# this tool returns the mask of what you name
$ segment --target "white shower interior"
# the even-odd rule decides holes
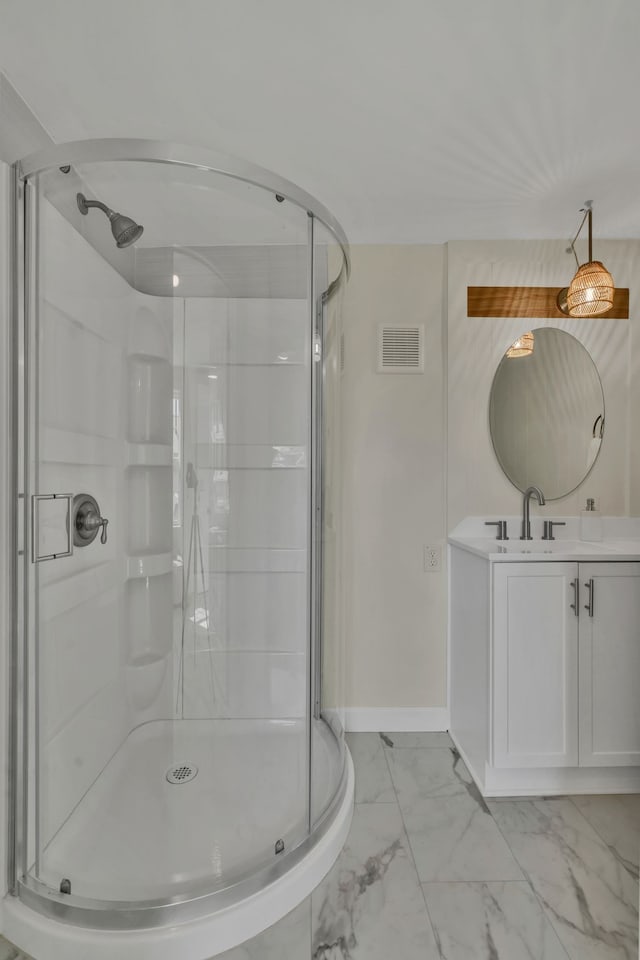
[[[109,522],[107,544],[96,540],[70,557],[39,565],[39,679],[39,782],[40,800],[29,844],[40,878],[56,890],[62,877],[71,879],[74,894],[101,899],[152,899],[211,878],[231,878],[269,860],[276,839],[295,846],[308,828],[308,729],[306,724],[308,653],[309,324],[307,295],[271,298],[150,296],[134,289],[47,200],[40,201],[39,219],[42,266],[39,281],[39,490],[92,493]],[[331,734],[325,724],[313,722],[318,814],[330,799]],[[165,775],[174,765],[195,767],[198,776],[188,784],[170,784]]]

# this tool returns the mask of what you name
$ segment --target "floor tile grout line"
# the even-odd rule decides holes
[[[438,955],[442,959],[442,954],[439,937],[436,932],[426,900],[422,882],[419,875],[415,858],[410,839],[399,800],[397,790],[386,753],[387,749],[393,749],[386,746],[380,736],[380,741],[385,764],[389,778],[395,797],[395,801],[390,801],[385,805],[395,804],[402,826],[402,830],[406,840],[407,849],[413,865],[415,876],[417,882],[424,907],[426,918],[438,951]],[[353,806],[368,805],[360,803]]]
[[[556,918],[553,912],[545,903],[539,894],[530,878],[529,873],[523,866],[513,850],[508,840],[494,816],[489,807],[490,814],[494,820],[497,828],[503,837],[516,862],[521,870],[525,879],[529,886],[534,897],[538,903],[544,915],[551,927],[561,947],[564,951],[568,960],[582,960],[582,957],[575,957],[566,946],[556,925]],[[525,800],[512,799],[506,802],[516,803],[520,802],[529,803],[536,801],[548,802],[546,799],[533,797]]]
[[[508,881],[502,880],[485,880],[424,881],[420,878],[409,832],[406,825],[395,782],[386,751],[396,749],[383,746],[386,761],[394,791],[396,795],[398,808],[422,895],[426,912],[441,958],[443,957],[440,938],[435,926],[429,908],[425,888],[426,884],[473,883],[479,884],[498,883],[525,883],[528,887],[550,925],[561,949],[564,951],[567,960],[574,960],[565,948],[556,929],[548,915],[529,878],[527,873],[520,863],[490,810],[489,814],[515,861],[522,873],[522,879]],[[451,749],[449,748],[430,748],[434,749]]]
[[[561,923],[553,912],[544,902],[530,881],[531,889],[535,898],[539,904],[543,914],[547,920],[555,935],[568,960],[583,960],[582,956],[575,956],[565,944],[555,923]]]
[[[527,872],[517,856],[504,832],[501,828],[492,811],[487,803],[487,808],[492,819],[498,831],[503,838],[505,843],[516,863],[521,871],[524,878],[529,885],[532,892],[540,902],[529,876],[528,872]],[[507,802],[518,802],[513,800]],[[528,799],[523,802],[530,802]],[[541,907],[543,906],[541,902]]]
[[[390,800],[382,800],[378,799],[372,800],[354,800],[354,804],[393,804],[398,802],[396,792],[385,755],[385,763],[394,798]],[[354,768],[354,774],[356,778],[356,782],[354,792],[354,798],[357,793],[357,777],[356,760],[352,757]],[[376,733],[371,732],[371,735],[377,738],[380,736]],[[368,736],[370,732],[364,732],[364,735]],[[349,742],[347,739],[347,746],[349,746]],[[355,734],[357,736],[363,734]]]
[[[400,802],[397,789],[387,755],[387,750],[395,749],[385,745],[381,737],[382,747],[392,786],[396,797],[396,801],[404,833],[407,839],[407,845],[411,858],[413,864],[416,877],[424,905],[426,915],[440,958],[443,958],[440,938],[437,932],[430,913],[422,881],[419,874],[411,841]]]
[[[430,880],[420,881],[422,886],[433,885],[477,884],[475,885],[483,884],[487,885],[496,884],[524,884],[531,885],[523,874],[523,878],[507,880],[499,879],[467,879],[445,880]]]

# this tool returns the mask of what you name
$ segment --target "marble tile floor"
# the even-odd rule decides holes
[[[638,873],[640,838],[640,796],[600,796],[484,801],[447,734],[349,734],[348,739],[356,770],[356,803],[352,828],[344,850],[326,878],[306,901],[263,934],[220,956],[220,960],[635,960],[638,956]],[[0,960],[27,960],[0,939]]]

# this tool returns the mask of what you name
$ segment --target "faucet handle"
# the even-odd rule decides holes
[[[507,534],[507,520],[500,520],[498,521],[485,521],[485,525],[495,525],[497,528],[496,536],[496,540],[508,540],[509,538]]]
[[[561,525],[566,525],[566,522],[560,521],[545,520],[543,526],[543,531],[542,540],[555,540],[555,536],[553,534],[553,527]]]

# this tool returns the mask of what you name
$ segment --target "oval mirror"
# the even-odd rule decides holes
[[[491,388],[489,413],[490,431],[496,456],[507,477],[522,492],[532,484],[539,487],[547,500],[560,499],[576,489],[589,473],[598,455],[604,430],[604,397],[597,369],[589,353],[575,337],[558,329],[547,327],[525,332],[507,350],[498,367]]]

